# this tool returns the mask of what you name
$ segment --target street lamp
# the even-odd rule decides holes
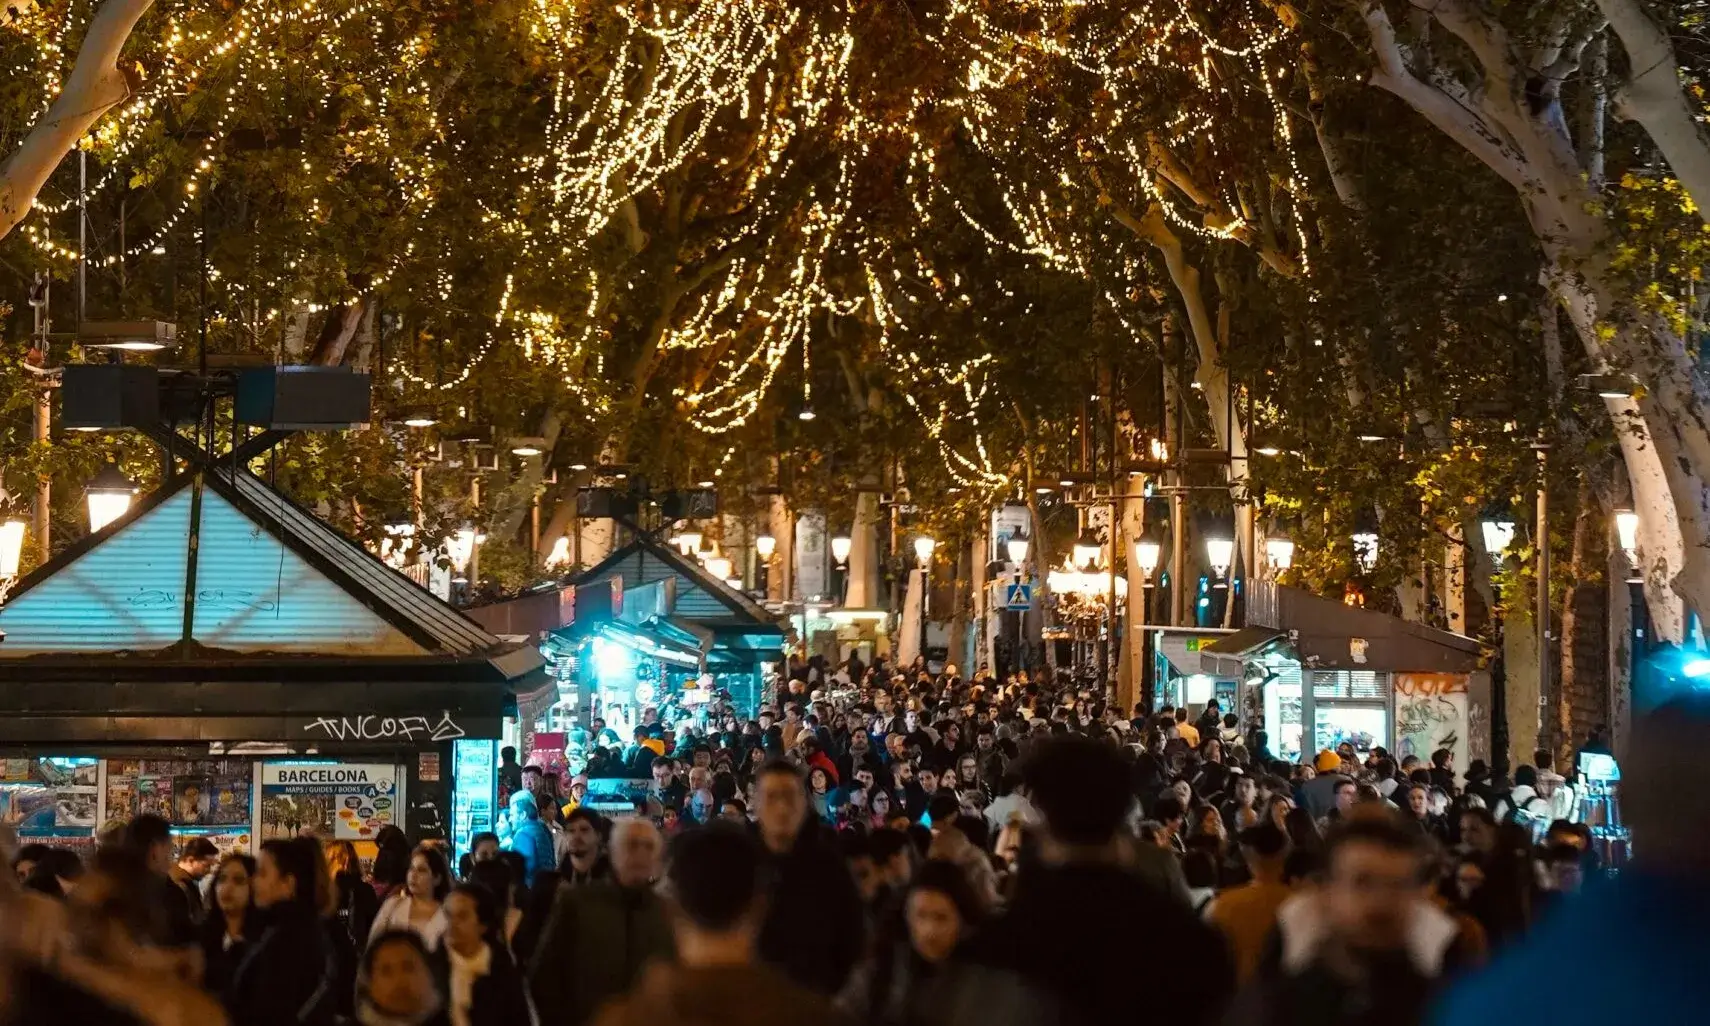
[[[1266,558],[1273,571],[1285,571],[1291,567],[1295,544],[1287,535],[1274,527],[1265,542]]]
[[[929,606],[929,571],[931,559],[936,546],[936,540],[926,534],[915,537],[913,545],[919,563],[920,583],[920,624],[919,655],[926,666],[927,634],[927,621]]]
[[[1622,509],[1615,512],[1615,524],[1619,545],[1626,553],[1630,562],[1637,562],[1637,533],[1639,525],[1638,513],[1630,509]]]
[[[20,519],[12,518],[0,525],[0,579],[9,580],[18,577],[26,528],[26,523]]]
[[[1077,569],[1089,568],[1096,565],[1103,550],[1103,546],[1090,530],[1083,530],[1075,541],[1072,550],[1072,558]]]
[[[1481,518],[1480,527],[1486,550],[1494,561],[1500,562],[1513,541],[1516,531],[1516,524],[1510,515],[1503,511],[1493,510],[1488,512]],[[1616,514],[1618,527],[1620,523],[1620,514]],[[1623,548],[1627,540],[1623,537]]]
[[[1143,537],[1135,543],[1136,557],[1136,563],[1140,568],[1146,581],[1150,582],[1160,563],[1162,551],[1160,543],[1151,537]]]
[[[704,560],[704,565],[708,573],[720,580],[727,580],[731,577],[732,567],[732,562],[729,558],[722,556],[714,556]]]
[[[846,568],[852,551],[852,540],[849,536],[839,534],[830,540],[831,552],[838,568]]]
[[[1490,666],[1492,695],[1491,708],[1491,761],[1494,774],[1498,777],[1505,776],[1508,766],[1509,730],[1507,711],[1507,687],[1500,575],[1492,581],[1492,604],[1490,620],[1493,632],[1496,655]],[[1480,517],[1480,527],[1485,546],[1496,568],[1500,569],[1506,554],[1515,537],[1516,524],[1510,512],[1500,507],[1491,507]]]
[[[1017,533],[1006,540],[1006,553],[1010,562],[1019,566],[1026,561],[1030,548],[1030,540],[1025,533]]]
[[[108,462],[86,486],[87,504],[92,533],[98,532],[127,513],[138,488],[114,463]]]
[[[775,537],[768,532],[763,532],[755,538],[755,548],[758,555],[762,560],[769,560],[775,552],[777,541]]]
[[[1219,577],[1225,575],[1231,567],[1234,551],[1234,542],[1232,538],[1213,536],[1206,539],[1206,549],[1208,560],[1212,568]]]
[[[1364,506],[1356,512],[1354,526],[1350,538],[1353,548],[1355,562],[1360,571],[1368,573],[1376,566],[1379,550],[1379,540],[1377,518],[1370,508]]]

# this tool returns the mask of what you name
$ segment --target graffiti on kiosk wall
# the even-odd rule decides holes
[[[1436,749],[1446,749],[1453,753],[1456,770],[1464,770],[1468,761],[1468,683],[1465,674],[1395,674],[1394,689],[1396,705],[1396,756],[1398,760],[1412,754],[1427,762]]]
[[[329,739],[343,741],[372,741],[391,740],[436,742],[464,738],[467,732],[443,710],[437,723],[432,722],[425,716],[418,715],[397,717],[370,715],[350,717],[321,717],[311,721],[304,728],[306,733],[320,733]]]

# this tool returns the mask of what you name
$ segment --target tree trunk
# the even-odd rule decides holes
[[[122,50],[138,20],[149,8],[153,0],[106,0],[92,18],[73,67],[48,110],[34,126],[0,172],[0,238],[8,234],[27,214],[42,187],[61,161],[104,114],[130,97],[130,84],[117,64]]]
[[[1417,76],[1381,5],[1368,0],[1360,5],[1377,65],[1370,83],[1400,98],[1515,188],[1545,254],[1548,280],[1591,358],[1643,374],[1644,393],[1637,399],[1606,399],[1621,442],[1645,540],[1648,592],[1658,637],[1679,641],[1685,620],[1669,588],[1693,611],[1710,612],[1710,507],[1705,478],[1710,471],[1710,420],[1705,407],[1706,392],[1683,345],[1659,319],[1641,314],[1616,325],[1598,321],[1615,315],[1617,290],[1606,263],[1607,226],[1597,215],[1602,200],[1588,189],[1581,157],[1567,135],[1557,93],[1543,93],[1535,104],[1527,86],[1531,76],[1502,25],[1484,8],[1459,0],[1438,0],[1429,15],[1466,45],[1482,73],[1479,89],[1471,90],[1446,67],[1432,66]],[[1607,342],[1599,330],[1612,327]]]
[[[878,608],[881,581],[878,539],[881,517],[880,497],[877,492],[863,491],[858,493],[854,517],[850,532],[851,546],[847,569],[847,591],[844,602],[848,608]]]
[[[1596,0],[1598,7],[1627,51],[1633,78],[1615,96],[1616,116],[1641,123],[1657,146],[1701,216],[1710,224],[1710,148],[1699,126],[1698,104],[1688,101],[1678,70],[1680,65],[1669,38],[1635,0]]]
[[[1554,714],[1551,718],[1552,750],[1556,756],[1558,768],[1567,766],[1576,736],[1576,710],[1586,707],[1585,695],[1599,691],[1604,675],[1594,661],[1584,660],[1582,648],[1590,648],[1588,635],[1595,634],[1596,620],[1586,624],[1586,608],[1600,585],[1594,582],[1602,575],[1594,568],[1595,523],[1601,518],[1601,510],[1583,474],[1578,488],[1571,560],[1567,570],[1569,584],[1564,601],[1562,614],[1560,677],[1552,700]]]
[[[964,544],[954,546],[957,556],[954,563],[955,573],[952,590],[952,615],[948,618],[947,661],[956,665],[960,674],[966,678],[970,668],[967,656],[967,641],[970,620],[971,592],[970,585],[974,577],[974,572],[971,545]]]

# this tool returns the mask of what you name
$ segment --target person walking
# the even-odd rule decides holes
[[[355,950],[366,945],[379,911],[380,901],[373,888],[363,880],[360,860],[351,841],[333,841],[325,842],[324,851],[332,884],[335,904],[334,919]]]
[[[362,958],[358,975],[355,1022],[360,1026],[452,1026],[446,1007],[446,997],[440,977],[435,973],[431,956],[417,933],[406,930],[384,931],[372,939]]]
[[[965,952],[966,962],[982,970],[963,979],[955,1022],[1016,1021],[1024,998],[1044,1004],[1061,1026],[1101,1026],[1133,1017],[1135,966],[1171,964],[1170,984],[1146,992],[1148,1018],[1178,1026],[1202,1026],[1216,1021],[1233,975],[1230,958],[1222,940],[1184,905],[1124,870],[1120,863],[1128,840],[1122,831],[1132,804],[1126,764],[1113,746],[1067,734],[1034,745],[1026,774],[1032,801],[1043,818],[1038,865],[1023,868],[1008,909],[972,939]],[[1110,932],[1109,923],[1147,923],[1145,930]],[[1101,943],[1088,947],[1067,942],[1069,938],[1100,935]],[[1019,980],[1026,988],[1021,996],[1005,980]]]
[[[677,960],[653,964],[632,992],[604,1009],[595,1026],[853,1026],[826,998],[771,966],[758,952],[764,924],[780,899],[772,888],[777,859],[762,849],[749,832],[734,824],[719,823],[683,834],[674,844],[668,881],[673,899],[672,929]]]
[[[254,896],[263,930],[234,973],[227,1004],[234,1023],[246,1026],[331,1026],[337,1010],[337,968],[335,951],[321,920],[330,903],[330,886],[319,845],[309,837],[267,841],[262,846],[253,883]]]
[[[1636,721],[1621,764],[1621,814],[1633,837],[1633,859],[1611,880],[1590,886],[1537,923],[1526,938],[1500,953],[1488,971],[1453,989],[1432,1021],[1435,1026],[1499,1026],[1517,1021],[1547,1023],[1551,1026],[1602,1026],[1615,1021],[1695,1022],[1710,1005],[1710,975],[1690,970],[1690,952],[1703,950],[1703,926],[1710,914],[1710,845],[1705,845],[1704,826],[1710,822],[1710,789],[1692,785],[1702,774],[1703,754],[1710,749],[1710,697],[1699,694],[1671,701]],[[1575,962],[1596,969],[1563,979],[1564,957],[1570,953]],[[1539,988],[1539,980],[1558,984]]]
[[[810,819],[808,798],[801,769],[779,758],[764,765],[757,775],[757,817],[760,837],[771,861],[773,888],[759,942],[761,956],[803,986],[829,997],[841,991],[863,948],[865,916],[858,891],[840,854],[821,839],[817,823]]]
[[[1284,880],[1289,839],[1280,828],[1268,822],[1242,830],[1237,839],[1241,854],[1251,874],[1249,882],[1218,894],[1206,912],[1206,919],[1224,935],[1233,956],[1237,983],[1243,985],[1252,980],[1257,972],[1262,954],[1275,928],[1277,911],[1294,891]]]
[[[582,1026],[606,1002],[630,989],[649,961],[673,957],[672,937],[664,903],[652,887],[660,872],[664,842],[657,828],[645,819],[627,819],[615,825],[611,845],[612,880],[559,889],[527,973],[534,1004],[544,1026]]]
[[[1399,1026],[1419,1025],[1443,978],[1460,963],[1453,946],[1460,933],[1454,920],[1423,896],[1422,885],[1428,863],[1424,839],[1386,811],[1374,809],[1347,818],[1328,838],[1323,883],[1284,902],[1277,914],[1278,941],[1230,1011],[1229,1026],[1361,1026],[1372,1023]]]
[[[510,808],[512,831],[504,847],[521,855],[525,865],[525,886],[532,888],[536,882],[556,867],[555,843],[549,828],[542,820],[539,806],[534,795],[525,789],[511,796]]]
[[[928,860],[908,887],[900,921],[888,921],[870,957],[852,976],[836,1004],[858,1021],[876,1026],[908,1026],[931,1000],[931,991],[960,944],[974,933],[984,918],[982,907],[960,868],[943,860]]]
[[[523,977],[502,938],[503,920],[500,900],[481,884],[463,884],[453,888],[444,902],[448,926],[440,952],[442,958],[441,977],[447,981],[447,1011],[452,1026],[527,1026],[535,1020]]]
[[[555,874],[542,876],[527,894],[527,905],[512,939],[512,950],[521,966],[529,963],[561,889],[583,887],[611,878],[611,866],[604,853],[604,837],[609,825],[598,813],[580,806],[566,815],[564,829],[564,854]]]
[[[228,990],[239,966],[256,937],[258,922],[254,899],[253,882],[257,867],[256,860],[244,854],[234,853],[224,857],[215,872],[212,890],[213,909],[202,925],[203,986],[213,994],[224,996]]]
[[[431,952],[437,949],[446,927],[442,903],[452,884],[448,865],[443,854],[436,848],[421,844],[411,855],[404,887],[381,905],[369,936],[369,943],[382,934],[394,930],[410,930],[420,936],[426,949]]]

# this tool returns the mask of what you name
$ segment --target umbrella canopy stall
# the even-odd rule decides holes
[[[20,581],[0,611],[0,803],[26,836],[39,835],[73,847],[91,845],[100,826],[148,811],[164,816],[178,832],[204,834],[223,847],[253,849],[262,840],[305,833],[368,845],[380,828],[393,823],[422,838],[452,837],[454,767],[481,764],[458,749],[471,745],[493,755],[502,720],[551,692],[537,648],[500,640],[244,469],[203,465],[185,473]],[[493,822],[492,802],[464,811],[464,833]]]

